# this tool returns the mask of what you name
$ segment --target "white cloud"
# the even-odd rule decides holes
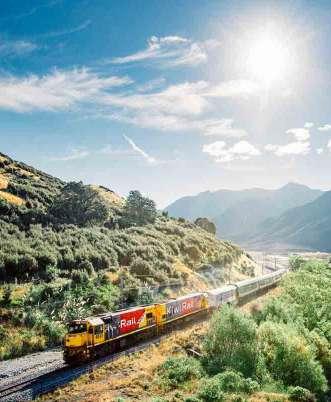
[[[157,163],[157,160],[153,157],[151,156],[141,148],[136,145],[132,139],[124,135],[125,140],[128,142],[134,152],[139,155],[149,164],[153,165]]]
[[[132,82],[128,77],[121,77],[113,76],[103,77],[85,68],[81,69],[63,70],[55,70],[50,74],[43,76],[30,75],[30,76],[21,78],[15,77],[0,77],[0,108],[22,112],[27,112],[37,110],[45,110],[54,111],[67,109],[76,104],[82,102],[95,102],[102,97],[103,93],[110,88],[121,86]]]
[[[0,108],[18,112],[49,111],[55,112],[76,108],[84,111],[86,117],[91,116],[113,120],[135,125],[144,128],[151,128],[163,131],[191,131],[210,136],[241,138],[248,134],[244,129],[235,127],[233,120],[229,118],[213,117],[215,110],[214,100],[218,98],[246,96],[254,92],[248,82],[238,82],[238,86],[234,81],[220,83],[216,86],[206,81],[185,82],[169,86],[163,89],[153,90],[153,85],[162,84],[164,80],[154,83],[149,82],[150,90],[146,87],[147,92],[139,92],[139,86],[125,91],[117,88],[133,83],[129,77],[107,76],[85,68],[68,70],[56,70],[44,76],[31,75],[26,77],[0,76]]]
[[[329,140],[327,146],[328,149],[331,153],[331,140]]]
[[[314,124],[313,122],[307,122],[304,124],[304,128],[310,129],[311,128],[315,125]]]
[[[178,36],[172,36],[160,37],[152,36],[148,41],[147,46],[144,50],[122,57],[117,57],[111,60],[111,63],[116,64],[122,64],[145,61],[153,61],[166,67],[189,66],[194,66],[206,62],[208,57],[208,51],[217,46],[217,42],[212,40],[203,42],[194,42],[189,39]]]
[[[280,157],[288,155],[305,155],[309,153],[310,151],[310,144],[309,142],[297,141],[298,142],[294,142],[284,145],[277,145],[269,144],[265,146],[265,150],[274,153],[275,155]]]
[[[214,158],[216,162],[224,163],[229,162],[235,160],[247,160],[253,157],[261,154],[259,150],[254,146],[247,141],[240,141],[234,144],[233,146],[226,148],[226,143],[223,141],[217,141],[210,144],[203,145],[203,152],[208,154]]]
[[[316,151],[318,155],[322,154],[324,151],[324,149],[322,148],[318,148]]]
[[[226,81],[216,85],[210,88],[206,93],[207,96],[214,97],[230,97],[228,98],[235,97],[245,97],[258,94],[261,90],[260,86],[256,83],[252,81],[246,80],[229,80],[231,81]]]
[[[317,130],[324,132],[331,131],[331,124],[326,124],[317,128],[319,129]]]
[[[0,56],[3,57],[22,56],[22,55],[30,53],[39,48],[36,44],[29,41],[21,40],[13,41],[0,39]]]
[[[287,130],[286,133],[294,135],[295,139],[298,141],[307,141],[310,137],[309,129],[303,128],[294,128]]]
[[[75,160],[82,159],[90,155],[90,152],[85,149],[77,148],[73,148],[75,149],[71,149],[70,152],[63,156],[53,157],[49,158],[49,160],[54,161],[70,161]]]

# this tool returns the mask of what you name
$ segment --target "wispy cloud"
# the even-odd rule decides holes
[[[53,0],[51,1],[50,1],[35,7],[33,7],[29,10],[20,14],[13,15],[0,18],[0,21],[13,20],[17,20],[28,17],[35,14],[35,13],[41,9],[45,8],[49,8],[54,6],[63,1],[61,0]]]
[[[124,64],[151,61],[166,67],[191,66],[195,66],[206,62],[208,58],[208,52],[212,49],[218,46],[218,42],[211,40],[203,42],[195,42],[189,39],[178,36],[172,36],[160,37],[152,36],[148,41],[145,49],[126,56],[113,58],[110,62],[113,64]]]
[[[227,85],[219,84],[225,89],[222,91],[212,92],[213,87],[210,83],[203,81],[187,82],[170,86],[160,91],[151,93],[137,94],[110,94],[103,99],[104,105],[108,104],[113,109],[108,115],[104,109],[101,117],[107,118],[135,125],[144,128],[152,128],[164,131],[180,131],[189,130],[201,133],[205,135],[210,135],[228,137],[242,137],[248,134],[242,129],[233,127],[233,120],[226,118],[205,118],[209,111],[213,109],[212,104],[213,100],[218,97],[222,98],[238,96],[242,95],[239,89],[241,85],[234,91],[234,83],[230,84],[231,90],[226,91]],[[247,94],[246,87],[242,93]]]
[[[327,146],[328,149],[331,153],[331,140],[329,140]]]
[[[6,57],[21,56],[32,52],[38,49],[38,45],[32,42],[24,40],[9,40],[1,39],[0,37],[0,56],[2,57]]]
[[[314,123],[312,122],[307,122],[304,124],[304,128],[310,129],[310,128],[314,127]]]
[[[98,75],[85,68],[80,69],[64,70],[55,70],[50,74],[40,77],[33,75],[21,78],[15,77],[0,77],[0,109],[6,109],[21,112],[28,112],[36,110],[44,110],[53,111],[64,110],[82,102],[93,102],[102,97],[104,91],[111,88],[129,84],[132,81],[127,77],[109,76],[105,77]]]
[[[137,91],[143,93],[150,92],[156,89],[158,89],[164,85],[166,81],[164,77],[160,77],[147,82],[138,86],[137,87]]]
[[[141,148],[136,145],[133,140],[125,135],[124,134],[124,138],[128,143],[131,147],[134,152],[138,155],[142,157],[147,163],[153,165],[157,163],[157,160],[153,157],[151,156],[145,151]]]
[[[151,89],[146,92],[140,92],[133,85],[126,87],[134,82],[128,77],[106,75],[86,68],[67,70],[55,70],[44,76],[31,75],[26,77],[5,76],[0,78],[0,109],[5,109],[23,113],[24,112],[43,111],[84,110],[86,117],[103,118],[126,123],[141,127],[173,132],[190,131],[209,136],[240,138],[246,136],[247,132],[243,129],[235,126],[235,122],[231,118],[215,117],[215,100],[225,98],[255,96],[255,90],[247,83],[231,81],[230,83],[225,82],[214,85],[207,81],[185,82],[159,89]]]
[[[52,157],[49,158],[50,161],[71,161],[81,159],[83,159],[90,155],[90,152],[85,149],[79,148],[73,148],[66,154],[62,156]]]
[[[84,30],[89,26],[90,26],[92,22],[91,20],[87,20],[75,27],[61,30],[55,31],[51,31],[40,36],[45,37],[46,37],[50,38],[63,36],[68,35],[79,32]]]
[[[317,154],[319,155],[323,154],[324,150],[323,148],[318,148],[316,151]]]
[[[325,125],[318,127],[318,130],[322,132],[324,132],[331,131],[331,124],[325,124]]]
[[[274,153],[275,155],[280,157],[290,155],[307,155],[310,151],[310,143],[308,142],[297,141],[295,142],[289,143],[285,145],[276,145],[270,144],[266,145],[265,150]]]
[[[261,153],[257,148],[247,141],[240,141],[229,147],[227,145],[224,141],[217,141],[210,144],[203,145],[203,152],[208,154],[213,157],[216,162],[224,163],[233,161],[234,160],[246,160],[250,159],[255,156],[259,156]]]

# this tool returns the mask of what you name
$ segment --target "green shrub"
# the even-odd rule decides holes
[[[216,376],[218,379],[221,385],[222,390],[225,392],[229,392],[229,393],[242,391],[244,387],[244,379],[242,374],[234,371],[228,370],[222,373],[221,373]]]
[[[260,349],[265,359],[267,368],[275,380],[280,380],[286,385],[291,385],[304,386],[314,393],[326,392],[327,384],[321,364],[317,361],[313,352],[305,338],[296,332],[294,328],[288,325],[275,323],[267,321],[261,325],[258,331],[258,336]]]
[[[1,302],[4,306],[8,306],[11,304],[12,298],[12,287],[10,284],[6,284],[3,289],[3,293]]]
[[[251,376],[255,374],[258,361],[258,346],[256,336],[256,325],[253,320],[245,316],[244,314],[230,306],[225,306],[219,311],[214,313],[203,345],[204,355],[203,361],[206,368],[210,373],[214,374],[222,371],[226,369],[232,369],[241,373],[245,376]]]
[[[151,265],[146,261],[139,257],[135,259],[134,259],[130,266],[130,272],[135,275],[144,277],[145,276],[149,276],[153,274],[153,269]]]
[[[303,257],[299,256],[291,256],[289,262],[290,269],[293,271],[298,271],[301,267],[306,261]]]
[[[88,282],[89,280],[89,276],[87,272],[85,271],[77,270],[73,270],[70,275],[73,283],[77,285],[78,284],[83,284]]]
[[[245,378],[247,379],[244,379],[243,387],[243,391],[248,394],[250,394],[256,392],[260,389],[260,385],[257,381],[250,378]]]
[[[188,396],[190,397],[186,397],[184,400],[184,402],[201,402],[201,399],[195,396]]]
[[[297,386],[298,387],[290,387],[289,390],[288,394],[289,396],[289,400],[295,402],[311,402],[315,401],[315,397],[314,396],[310,391],[305,388]]]
[[[170,357],[160,366],[159,371],[160,375],[166,382],[169,386],[175,387],[193,378],[201,378],[201,367],[199,362],[195,358],[191,357]]]
[[[222,385],[217,376],[211,378],[203,379],[199,387],[198,396],[201,399],[205,402],[221,402],[225,400],[225,395],[222,389]]]

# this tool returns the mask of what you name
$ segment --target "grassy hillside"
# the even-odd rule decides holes
[[[2,191],[7,195],[0,200],[0,280],[2,284],[0,290],[0,332],[0,358],[6,358],[60,343],[64,330],[64,323],[71,319],[139,303],[144,303],[195,290],[202,290],[227,281],[230,270],[232,280],[254,274],[254,263],[241,249],[231,243],[217,240],[214,235],[193,224],[181,219],[173,219],[155,210],[154,203],[135,192],[126,200],[107,188],[96,186],[85,186],[81,183],[65,183],[61,181],[2,155]],[[19,197],[20,203],[10,197]]]

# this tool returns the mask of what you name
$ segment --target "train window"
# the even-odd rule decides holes
[[[163,316],[162,314],[162,319],[166,319],[166,314],[164,314]]]
[[[95,327],[95,334],[99,334],[103,332],[103,326],[101,325],[99,325]]]
[[[93,328],[91,325],[89,328],[89,334],[93,334]]]
[[[153,313],[149,312],[151,313],[147,313],[146,316],[146,318],[149,319],[153,318]]]
[[[70,324],[68,329],[70,334],[73,334],[86,332],[87,329],[86,324]]]

